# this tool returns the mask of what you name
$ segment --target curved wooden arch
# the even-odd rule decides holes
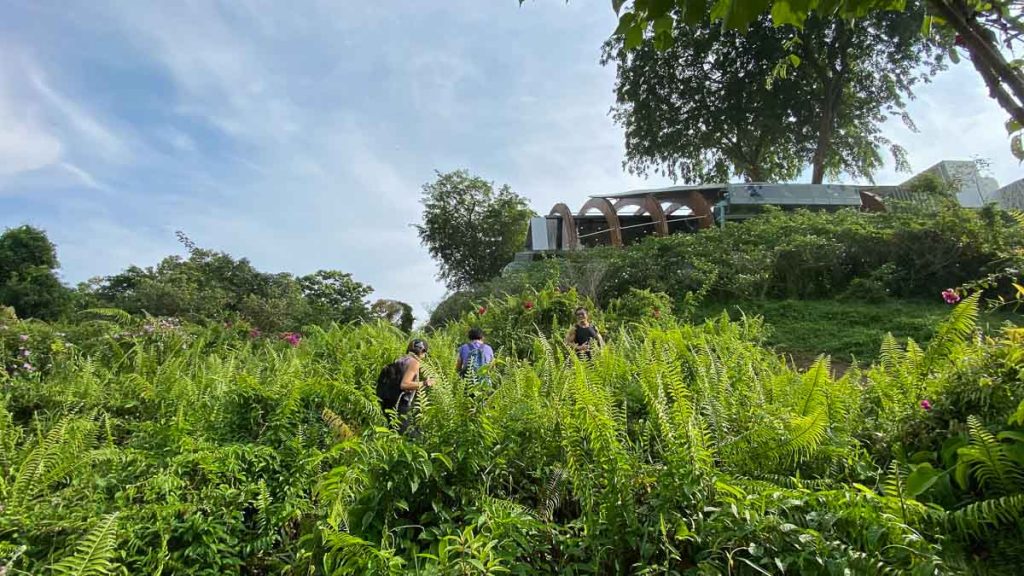
[[[581,208],[577,215],[583,217],[590,209],[597,209],[604,215],[609,227],[612,245],[619,248],[623,245],[620,222],[616,211],[613,205],[607,198],[595,197],[587,201]]]
[[[657,235],[666,236],[669,234],[669,230],[666,215],[659,202],[651,195],[647,195],[641,198],[626,198],[618,200],[613,207],[617,212],[621,207],[632,206],[636,206],[646,213],[650,216],[655,225],[655,231]]]
[[[558,203],[549,211],[549,216],[557,216],[561,218],[563,249],[570,250],[578,249],[580,246],[575,219],[571,211],[565,203]]]
[[[674,196],[669,206],[664,211],[665,215],[670,215],[684,207],[689,208],[693,216],[699,217],[698,224],[700,228],[709,228],[714,226],[714,218],[711,205],[704,196],[704,195],[696,191],[688,191],[682,197]]]
[[[696,191],[689,191],[686,198],[683,201],[691,210],[695,216],[700,216],[699,222],[700,228],[710,228],[714,226],[714,218],[711,205],[703,195]]]

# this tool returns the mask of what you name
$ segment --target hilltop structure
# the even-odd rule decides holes
[[[751,217],[768,205],[787,210],[802,208],[833,210],[852,208],[867,211],[884,211],[886,200],[914,200],[906,190],[913,178],[897,186],[829,184],[714,184],[627,191],[620,193],[591,195],[579,210],[574,211],[565,203],[556,203],[547,216],[531,218],[526,250],[516,256],[518,261],[528,260],[538,253],[574,250],[601,245],[620,246],[631,244],[648,235],[667,235],[680,232],[689,232]],[[1024,179],[1001,189],[995,180],[982,175],[974,161],[942,161],[919,174],[930,174],[955,187],[957,200],[963,207],[978,208],[993,202],[1007,208],[1024,209]]]

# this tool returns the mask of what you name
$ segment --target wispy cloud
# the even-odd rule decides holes
[[[129,148],[121,138],[92,114],[54,89],[46,80],[41,70],[33,68],[29,71],[28,78],[37,93],[50,108],[61,115],[72,132],[77,135],[88,149],[101,155],[106,161],[123,162],[130,159]]]
[[[39,169],[57,163],[62,156],[63,144],[55,132],[48,127],[40,116],[40,111],[27,96],[20,91],[21,64],[13,58],[0,54],[0,176],[17,174]],[[0,44],[1,52],[4,44]]]
[[[69,162],[60,162],[59,166],[77,179],[82,184],[89,188],[104,191],[109,191],[109,188],[96,180],[91,174]]]

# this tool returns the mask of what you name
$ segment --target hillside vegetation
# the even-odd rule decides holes
[[[385,427],[372,388],[377,369],[403,351],[406,336],[390,325],[360,324],[271,337],[253,334],[243,326],[206,328],[107,312],[67,327],[6,319],[0,329],[0,354],[9,370],[0,373],[0,562],[8,574],[158,574],[837,573],[955,573],[979,569],[1010,574],[1024,557],[1021,528],[1024,515],[1024,348],[1018,331],[973,334],[977,296],[955,307],[926,348],[885,339],[878,364],[832,377],[827,356],[800,372],[762,345],[764,328],[757,318],[682,324],[650,294],[619,299],[597,318],[611,328],[608,345],[589,364],[568,358],[559,341],[573,306],[588,301],[571,290],[531,293],[494,300],[432,335],[427,367],[439,384],[420,398],[420,411],[411,437]],[[485,325],[499,354],[488,385],[455,377],[453,351],[469,323]]]

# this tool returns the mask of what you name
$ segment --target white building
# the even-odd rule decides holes
[[[1020,179],[996,191],[995,196],[995,200],[1002,209],[1024,211],[1024,179]]]
[[[962,161],[944,160],[923,171],[922,174],[933,174],[948,183],[952,183],[958,187],[957,198],[961,206],[973,208],[979,208],[988,203],[997,202],[996,192],[999,188],[998,182],[992,178],[981,175],[975,162],[971,161]],[[907,185],[909,180],[902,184]]]

